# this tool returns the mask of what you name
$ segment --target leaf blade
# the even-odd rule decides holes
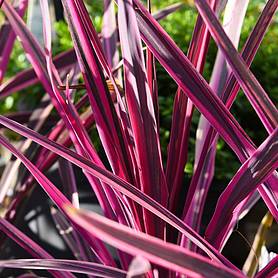
[[[232,271],[228,268],[212,262],[201,256],[172,244],[166,243],[159,239],[143,233],[142,232],[134,233],[133,230],[117,223],[109,220],[95,213],[87,213],[81,210],[76,210],[70,207],[67,209],[77,223],[84,226],[88,230],[96,236],[101,237],[108,243],[116,247],[135,255],[139,254],[153,262],[167,268],[192,277],[201,277],[204,275],[208,275],[212,277],[244,277],[240,272]]]

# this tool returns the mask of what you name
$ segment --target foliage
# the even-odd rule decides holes
[[[278,89],[276,78],[278,74],[276,66],[278,62],[277,36],[278,29],[274,26],[278,19],[276,14],[267,32],[251,67],[252,71],[269,94],[276,104],[277,102]],[[189,45],[197,14],[196,9],[189,6],[185,6],[165,18],[161,21],[161,25],[170,35],[181,49],[186,53]],[[176,89],[176,85],[161,66],[157,62],[158,81],[159,89],[161,93],[159,97],[160,109],[161,116],[160,132],[162,143],[162,152],[165,157],[167,152],[166,148],[169,138],[171,122],[173,95]],[[232,109],[234,114],[249,135],[257,144],[261,143],[266,134],[259,121],[257,121],[251,108],[241,90]],[[216,167],[215,180],[222,183],[228,181],[235,172],[239,165],[233,154],[226,145],[225,142],[220,139],[217,147],[219,151],[216,156]],[[242,47],[254,25],[263,7],[264,0],[250,1],[242,30],[239,49]],[[57,34],[57,38],[53,43],[53,53],[59,53],[72,47],[72,41],[68,30],[67,25],[63,20],[55,23],[54,27]],[[26,68],[28,63],[23,50],[20,46],[19,42],[16,42],[11,55],[9,65],[6,76],[10,77],[20,70]],[[103,6],[103,1],[87,1],[87,7],[95,26],[98,31],[101,29]],[[211,42],[210,48],[207,56],[204,73],[204,77],[208,80],[211,75],[217,49],[215,43]],[[191,136],[191,143],[189,147],[189,164],[185,170],[191,177],[193,168],[194,154],[194,148],[195,140]],[[154,12],[163,8],[170,4],[174,4],[176,1],[152,1],[153,10]],[[25,99],[21,97],[21,101],[30,105],[35,105],[34,100],[35,96],[41,88],[32,88],[35,93]],[[12,109],[17,110],[18,97],[15,93],[10,99],[10,103],[13,103]],[[192,133],[197,127],[199,114],[195,112],[192,122]],[[10,109],[9,105],[0,105],[1,112],[6,112]],[[228,160],[229,164],[224,162]]]
[[[274,104],[275,98],[268,91],[276,92],[272,70],[261,66],[253,75],[258,57],[249,69],[262,41],[275,40],[271,35],[278,31],[270,24],[278,5],[278,1],[270,0],[264,5],[250,5],[245,18],[248,1],[229,1],[223,16],[224,1],[197,0],[162,8],[163,3],[147,1],[152,6],[153,14],[138,0],[103,1],[104,9],[100,1],[62,0],[66,22],[56,22],[57,39],[52,42],[51,19],[48,0],[41,0],[44,42],[42,46],[27,27],[25,13],[29,1],[22,0],[17,3],[1,2],[5,21],[0,32],[0,72],[3,79],[0,88],[0,98],[4,100],[1,110],[0,123],[5,133],[0,135],[0,145],[14,155],[5,166],[0,182],[1,222],[0,246],[9,238],[26,250],[34,259],[30,260],[0,260],[0,267],[46,270],[55,277],[75,277],[72,272],[104,277],[182,277],[245,277],[244,273],[221,253],[238,221],[250,211],[261,197],[274,219],[278,220],[277,199],[278,113]],[[37,183],[49,197],[52,219],[72,254],[71,260],[58,260],[16,227],[23,201],[28,201]],[[80,208],[79,192],[82,185],[77,183],[73,165],[81,168],[101,209],[102,215]],[[202,219],[208,200],[208,192],[213,185],[216,170],[216,178],[224,180],[225,184],[208,224],[204,228]],[[275,274],[277,270],[277,257],[261,270],[247,269],[258,277]],[[61,187],[45,176],[49,169],[58,160]],[[271,42],[257,54],[271,59],[277,50]],[[264,130],[255,134],[252,125],[246,124],[250,114]],[[7,129],[13,131],[18,137],[8,136]],[[240,43],[239,38],[244,17],[243,30]],[[264,69],[268,78],[260,77]],[[235,106],[229,111],[239,93]],[[20,164],[27,169],[21,173]]]

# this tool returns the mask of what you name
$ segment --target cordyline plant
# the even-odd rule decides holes
[[[271,277],[278,273],[278,256],[256,273],[257,266],[243,272],[220,253],[239,219],[245,215],[261,196],[270,213],[268,217],[278,220],[278,179],[276,171],[278,164],[278,113],[273,103],[249,68],[275,13],[278,4],[278,0],[268,0],[241,51],[237,51],[241,29],[249,0],[195,0],[194,4],[199,14],[195,26],[187,55],[183,53],[159,24],[159,20],[178,9],[181,5],[170,6],[155,14],[151,14],[151,0],[146,6],[138,0],[104,0],[103,28],[101,34],[97,33],[83,0],[63,0],[62,4],[73,44],[73,48],[52,58],[51,22],[48,0],[41,0],[44,42],[43,47],[28,29],[23,19],[28,4],[27,0],[12,1],[2,0],[1,7],[5,20],[0,32],[0,81],[6,80],[0,86],[1,99],[37,83],[42,84],[45,94],[39,106],[32,112],[21,111],[12,116],[0,115],[0,124],[24,137],[16,146],[0,134],[0,144],[13,154],[13,158],[7,165],[1,178],[0,199],[2,205],[0,222],[1,238],[0,244],[9,237],[27,251],[35,259],[0,260],[0,268],[43,269],[55,277],[75,277],[79,272],[94,277],[243,277],[248,273],[257,277]],[[52,202],[52,218],[76,260],[66,260],[56,259],[16,227],[15,222],[22,201],[28,197],[34,186],[40,185]],[[241,166],[220,196],[211,219],[202,236],[200,229],[202,216],[213,176],[217,141],[219,136],[226,142],[239,159]],[[172,123],[166,161],[162,161],[162,155],[159,133],[159,96],[155,63],[161,64],[178,86],[174,101]],[[229,111],[241,87],[269,135],[259,147],[255,145]],[[102,209],[102,216],[79,208],[78,188],[73,170],[73,164],[82,169]],[[3,80],[16,37],[20,42],[33,68],[18,73],[11,79]],[[184,184],[184,170],[187,159],[190,126],[194,109],[201,113],[196,140],[194,171],[190,183]],[[202,76],[210,40],[214,40],[219,49],[209,85]],[[57,187],[45,176],[46,172],[58,159],[64,187]],[[21,163],[29,170],[16,184],[7,203],[7,197],[11,190],[11,179]],[[89,134],[92,128],[96,128],[106,159],[102,160]],[[43,136],[41,131],[49,120],[53,125]],[[75,100],[74,92],[84,90],[83,95]],[[226,5],[223,24],[218,20]],[[30,153],[35,142],[40,147]],[[21,277],[37,277],[29,272]],[[185,187],[188,191],[185,197],[181,194]],[[107,243],[115,248],[117,252],[112,252]]]

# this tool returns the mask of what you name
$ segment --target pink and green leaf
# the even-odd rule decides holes
[[[90,213],[80,210],[76,210],[71,207],[67,208],[69,213],[77,224],[82,226],[89,230],[92,235],[102,238],[104,241],[133,255],[140,255],[152,262],[161,266],[178,272],[184,275],[190,275],[190,277],[200,277],[204,276],[217,277],[244,277],[241,273],[230,269],[218,263],[214,263],[203,257],[180,247],[163,241],[159,239],[140,232],[134,233],[131,229],[103,217],[95,213]]]

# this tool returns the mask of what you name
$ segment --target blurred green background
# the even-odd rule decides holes
[[[273,101],[277,104],[278,90],[278,84],[277,80],[278,72],[278,25],[277,27],[278,16],[276,15],[273,22],[266,35],[253,63],[251,69]],[[164,159],[166,154],[166,150],[169,138],[171,122],[172,108],[173,101],[177,86],[159,64],[157,64],[161,121],[160,125],[161,141]],[[186,53],[188,48],[194,25],[196,18],[196,12],[195,8],[185,4],[183,8],[161,21],[162,25],[175,41],[182,50]],[[263,127],[243,93],[241,91],[231,111],[242,126],[254,141],[258,145],[267,135]],[[23,106],[27,109],[32,109],[43,92],[43,89],[39,86],[34,86],[15,94],[0,103],[0,112],[5,113],[18,110]],[[240,165],[234,155],[222,140],[219,140],[216,161],[216,174],[215,179],[222,183],[228,181],[233,175]],[[249,5],[242,32],[240,43],[240,49],[246,40],[256,21],[266,1],[258,0],[252,0]],[[59,53],[73,46],[71,40],[65,21],[55,22],[56,39],[53,43],[54,54]],[[7,73],[5,78],[8,79],[21,70],[29,66],[29,64],[19,42],[16,42],[12,54]],[[188,162],[185,168],[185,172],[190,176],[192,173],[192,167],[194,156],[195,134],[199,117],[198,111],[195,111],[191,131]],[[97,30],[101,31],[103,2],[100,0],[95,1],[87,1],[88,6],[92,19]],[[211,41],[205,68],[204,76],[209,82],[217,50],[213,41]],[[154,12],[177,1],[171,0],[152,0]]]

